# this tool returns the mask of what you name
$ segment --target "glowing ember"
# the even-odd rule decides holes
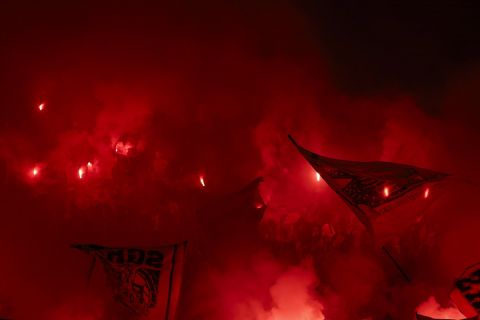
[[[384,187],[383,192],[383,193],[385,197],[389,197],[390,193],[390,191],[388,187]]]
[[[255,205],[255,208],[258,209],[262,209],[263,208],[263,204],[259,202],[258,201]]]
[[[321,179],[321,177],[320,173],[317,172],[316,175],[316,180],[318,183]]]
[[[43,111],[45,108],[45,103],[42,103],[38,105],[38,109],[39,111]]]
[[[82,167],[78,169],[78,175],[79,179],[83,179],[85,175],[85,169]]]
[[[115,146],[115,152],[120,155],[125,156],[129,156],[134,150],[134,146],[133,144],[129,142],[125,142],[119,141]]]
[[[37,177],[38,176],[40,171],[38,167],[34,167],[31,172],[31,173],[33,177]]]
[[[206,187],[205,181],[203,176],[200,176],[199,181],[200,179],[200,184],[204,187]]]
[[[424,192],[424,197],[426,200],[429,196],[429,192],[430,194],[429,188],[426,188]]]

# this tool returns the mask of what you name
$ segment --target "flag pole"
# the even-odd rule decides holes
[[[394,265],[396,268],[401,274],[405,280],[405,281],[409,283],[411,282],[411,278],[409,276],[399,263],[393,256],[387,248],[383,245],[382,246],[382,250],[389,259]]]
[[[165,316],[165,320],[169,320],[170,312],[171,297],[173,289],[173,283],[174,271],[175,267],[178,244],[175,244],[173,249],[172,260],[172,264],[170,274],[169,286],[168,293],[166,309]]]

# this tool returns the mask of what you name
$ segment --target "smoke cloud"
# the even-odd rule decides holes
[[[351,68],[352,80],[344,80],[345,66],[373,67],[368,52],[360,51],[358,59],[335,54],[345,40],[329,41],[345,31],[329,28],[332,17],[314,16],[307,0],[298,5],[288,1],[207,2],[106,4],[89,2],[5,4],[1,14],[0,137],[1,202],[0,245],[0,312],[16,319],[60,319],[105,320],[130,318],[118,313],[98,269],[95,280],[85,285],[90,259],[69,247],[73,243],[95,243],[112,246],[151,246],[190,240],[178,314],[180,319],[320,320],[325,319],[413,319],[416,307],[432,316],[449,305],[448,296],[454,279],[469,264],[479,261],[475,243],[480,220],[476,215],[479,173],[479,130],[476,121],[478,70],[473,57],[468,69],[450,63],[440,79],[428,85],[403,85],[418,75],[400,72],[401,62],[387,70],[400,71],[398,81],[376,81],[383,79],[377,66],[373,80],[357,69]],[[356,160],[384,160],[411,164],[453,174],[452,179],[434,197],[439,197],[422,219],[398,240],[403,265],[413,278],[406,284],[385,256],[375,248],[354,215],[315,173],[286,138],[289,132],[307,148],[328,156]],[[261,197],[244,197],[245,186],[260,175],[265,179],[259,186]],[[392,46],[404,44],[397,33],[387,42]],[[344,20],[326,1],[322,8]],[[381,66],[398,62],[383,58]],[[431,88],[440,89],[432,100]],[[356,40],[348,45],[363,48]]]

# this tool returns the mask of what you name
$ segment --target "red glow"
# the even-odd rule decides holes
[[[79,179],[83,179],[85,175],[85,171],[84,167],[80,167],[78,170],[78,175]]]
[[[424,197],[426,200],[429,196],[430,191],[429,188],[426,188],[424,193]]]
[[[263,204],[259,202],[258,201],[255,205],[255,208],[258,209],[262,209],[263,208]]]
[[[390,193],[389,187],[384,187],[383,192],[383,193],[386,198],[389,197]]]
[[[399,2],[392,6],[360,6],[355,3],[273,1],[129,2],[110,3],[98,1],[85,5],[13,2],[4,8],[2,41],[5,63],[1,77],[3,91],[0,130],[1,245],[0,320],[209,320],[414,320],[416,306],[434,294],[442,309],[451,307],[447,295],[458,283],[468,285],[464,269],[480,261],[479,232],[480,129],[475,125],[480,97],[479,45],[471,41],[477,22],[469,4],[418,4],[419,14],[410,14],[408,3]],[[437,309],[421,313],[441,319],[461,319]],[[434,15],[420,14],[433,8]]]
[[[35,166],[37,167],[35,167],[31,170],[31,174],[33,177],[37,177],[39,175],[40,171],[39,167]]]
[[[120,155],[125,156],[126,156],[130,155],[134,148],[134,146],[132,143],[128,142],[123,143],[125,142],[119,141],[115,146],[115,152]]]
[[[464,319],[465,317],[457,308],[453,306],[443,307],[439,304],[433,296],[428,298],[425,302],[421,303],[417,308],[418,313],[426,316],[433,317],[436,319]]]

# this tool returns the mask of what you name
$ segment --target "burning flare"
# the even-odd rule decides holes
[[[31,170],[31,174],[33,177],[37,177],[39,175],[40,171],[39,167],[37,166],[36,166]]]
[[[319,174],[317,171],[316,176],[316,181],[319,182],[320,182],[321,178],[320,172]]]
[[[85,169],[84,167],[80,167],[78,170],[78,175],[79,179],[83,179],[85,175],[86,171],[85,173]]]
[[[201,187],[206,187],[206,184],[203,176],[200,176],[199,178],[200,184],[203,186]]]
[[[430,191],[429,188],[426,188],[424,193],[424,197],[426,200],[429,196]]]
[[[388,198],[390,194],[390,190],[389,187],[384,187],[383,191],[384,197]]]
[[[115,153],[116,153],[121,156],[127,157],[128,156],[132,156],[135,151],[135,146],[132,142],[128,141],[118,141],[115,145]]]
[[[40,103],[38,106],[38,110],[41,111],[43,111],[45,108],[45,103]]]

